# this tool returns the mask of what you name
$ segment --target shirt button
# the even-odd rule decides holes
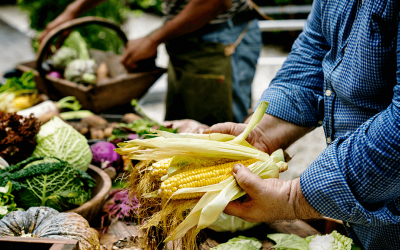
[[[322,125],[323,123],[323,121],[318,121],[318,125]]]
[[[326,142],[329,144],[332,142],[330,137],[327,137]]]
[[[326,96],[329,96],[327,97],[331,96],[332,93],[331,90],[326,90],[326,93],[325,91]]]

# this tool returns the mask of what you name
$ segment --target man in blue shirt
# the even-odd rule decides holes
[[[262,180],[242,166],[237,165],[234,170],[238,184],[249,194],[245,200],[231,202],[224,211],[250,221],[265,221],[314,218],[322,215],[343,221],[349,235],[357,244],[367,249],[400,249],[400,33],[399,20],[400,2],[396,0],[314,0],[313,7],[303,31],[294,44],[291,52],[283,66],[262,96],[261,100],[270,102],[267,113],[248,139],[254,146],[266,152],[270,153],[279,148],[285,148],[315,127],[323,125],[328,146],[324,152],[309,166],[299,179],[288,181],[274,179]],[[238,135],[244,128],[245,124],[224,123],[212,126],[211,131]]]

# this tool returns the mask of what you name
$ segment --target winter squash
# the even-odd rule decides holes
[[[79,241],[80,250],[100,250],[100,246],[98,236],[83,217],[75,213],[61,213],[51,208],[45,207],[32,207],[25,211],[15,211],[8,214],[0,220],[0,236],[8,236],[31,237],[43,238],[62,239],[73,239]]]

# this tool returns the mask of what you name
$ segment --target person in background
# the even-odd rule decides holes
[[[328,146],[302,174],[300,178],[289,181],[274,179],[262,180],[243,166],[237,165],[233,169],[238,183],[248,194],[245,199],[230,202],[224,212],[252,222],[298,219],[308,219],[324,216],[343,221],[349,235],[357,245],[367,249],[399,249],[400,243],[400,28],[400,2],[396,0],[315,0],[303,31],[295,42],[289,55],[282,68],[262,95],[261,100],[269,102],[269,107],[261,122],[249,136],[248,141],[257,148],[269,153],[281,148],[285,148],[317,126],[323,125]],[[223,123],[211,127],[209,131],[237,135],[244,130],[246,124]]]
[[[142,60],[156,57],[158,44],[165,43],[170,59],[168,70],[168,88],[166,108],[166,120],[192,119],[204,124],[210,125],[220,122],[231,121],[242,122],[248,115],[248,111],[251,107],[251,87],[262,43],[260,31],[257,24],[256,13],[250,10],[247,0],[165,0],[163,4],[163,10],[166,20],[163,26],[142,38],[130,40],[127,45],[121,61],[128,70],[136,69]],[[75,0],[56,19],[49,23],[39,38],[40,42],[53,29],[61,24],[78,17],[86,11],[96,6],[105,0]]]

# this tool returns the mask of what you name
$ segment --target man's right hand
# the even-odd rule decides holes
[[[311,130],[311,128],[299,126],[283,120],[274,116],[267,114],[265,114],[258,125],[252,130],[246,139],[251,145],[260,150],[269,154],[270,154],[280,148],[285,149],[298,139],[300,138]],[[247,124],[240,124],[229,122],[214,125],[208,130],[203,131],[203,133],[218,133],[229,134],[237,136],[245,130]],[[246,123],[251,119],[249,117]]]

